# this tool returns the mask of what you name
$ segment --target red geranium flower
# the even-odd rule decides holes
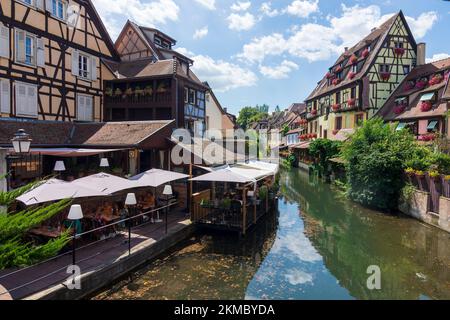
[[[421,106],[421,111],[424,112],[430,111],[432,109],[432,105],[431,101],[422,101]]]

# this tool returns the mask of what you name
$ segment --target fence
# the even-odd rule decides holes
[[[441,209],[440,206],[440,197],[450,198],[450,181],[445,179],[445,175],[441,175],[434,177],[430,176],[429,173],[425,173],[422,175],[408,175],[407,178],[410,184],[419,190],[429,193],[428,207],[428,211],[439,214]]]

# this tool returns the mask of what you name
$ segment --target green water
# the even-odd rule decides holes
[[[94,299],[345,299],[450,299],[450,234],[407,217],[386,215],[363,208],[345,199],[329,185],[315,180],[302,171],[295,169],[281,174],[282,197],[279,201],[278,211],[266,216],[264,220],[244,238],[233,235],[202,232],[181,244],[170,253],[146,266],[131,276],[132,280],[124,280],[98,295]],[[379,266],[381,273],[381,289],[370,290],[367,286],[367,268],[372,265]]]

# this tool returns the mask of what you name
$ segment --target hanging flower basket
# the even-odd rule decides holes
[[[333,85],[337,85],[342,81],[340,79],[336,78],[337,79],[333,79],[332,83]]]
[[[153,87],[151,86],[146,86],[144,89],[144,94],[148,96],[151,96],[153,93]]]
[[[110,97],[111,96],[113,95],[113,89],[111,87],[107,87],[105,90],[105,95]]]
[[[354,72],[349,72],[347,78],[351,80],[356,76],[356,73]]]
[[[344,69],[340,66],[337,66],[335,70],[336,73],[338,73],[342,71]]]
[[[432,105],[431,101],[422,101],[421,106],[421,111],[423,112],[427,112],[431,110],[432,109]]]
[[[358,60],[358,58],[354,53],[350,58],[349,60],[350,64],[355,64]]]
[[[131,88],[127,88],[125,92],[125,95],[129,96],[133,94],[133,89]]]
[[[429,84],[430,86],[438,84],[443,81],[443,76],[440,74],[436,74],[429,80]]]
[[[398,115],[404,112],[406,108],[405,107],[404,105],[397,105],[396,107],[395,105],[393,112]]]
[[[381,71],[380,76],[383,81],[388,81],[390,79],[391,73],[389,72],[382,72]]]
[[[415,87],[416,89],[420,89],[420,90],[425,88],[427,86],[428,82],[426,78],[422,78],[416,82]]]
[[[339,111],[341,109],[341,105],[339,104],[333,104],[332,106],[332,110],[335,112]]]
[[[415,85],[414,81],[408,81],[405,83],[404,90],[404,91],[408,91],[414,89]]]
[[[361,54],[363,58],[367,58],[368,57],[370,53],[368,49],[369,48],[367,48],[363,50],[362,54]]]
[[[332,131],[333,136],[334,135],[338,135],[337,134],[339,131],[340,130],[336,130],[336,129]]]
[[[312,109],[311,111],[311,115],[315,116],[316,114],[317,116],[317,109]]]
[[[144,90],[142,89],[140,88],[142,87],[137,86],[134,91],[136,97],[143,95]]]
[[[349,100],[348,98],[347,105],[350,107],[354,107],[356,104],[356,99],[354,98],[350,98]]]
[[[122,94],[122,90],[119,88],[118,88],[114,91],[114,95],[117,96],[121,96]]]
[[[331,79],[333,76],[333,74],[329,72],[324,76],[328,79]]]
[[[395,55],[399,56],[403,56],[405,52],[405,49],[403,48],[394,48],[394,51]]]

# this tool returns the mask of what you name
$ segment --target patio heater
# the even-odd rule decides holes
[[[9,191],[11,182],[10,177],[11,164],[12,160],[21,159],[25,155],[29,153],[32,140],[29,134],[26,133],[24,129],[19,129],[14,135],[11,140],[13,147],[14,155],[8,155],[6,158],[8,175],[7,176],[7,188]]]
[[[76,249],[77,227],[77,223],[82,223],[79,221],[83,218],[83,214],[81,206],[76,204],[71,206],[68,215],[67,219],[71,221],[74,228],[74,234],[72,244],[72,265],[75,265],[76,261],[76,257],[75,253]]]
[[[172,186],[170,185],[165,185],[163,192],[163,196],[164,194],[166,198],[166,206],[170,205],[169,204],[169,199],[173,194]],[[165,232],[167,235],[168,231],[168,207],[166,207],[165,210]]]
[[[133,210],[133,215],[135,215],[135,213],[137,202],[136,197],[134,193],[128,193],[125,200],[125,205],[129,208],[128,213],[128,246],[129,256],[131,253],[131,212],[129,211]]]

